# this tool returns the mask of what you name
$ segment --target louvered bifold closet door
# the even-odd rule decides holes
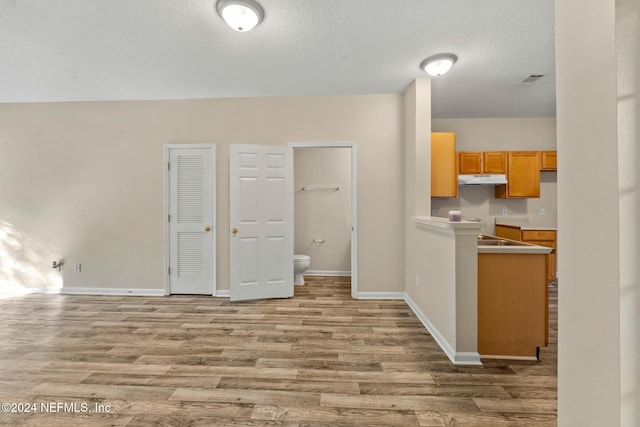
[[[169,169],[170,181],[169,225],[170,231],[170,292],[174,294],[212,294],[213,290],[213,235],[215,231],[213,221],[213,167],[211,149],[171,149]]]

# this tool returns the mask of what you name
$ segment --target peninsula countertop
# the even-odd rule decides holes
[[[548,254],[553,250],[550,248],[526,243],[494,236],[484,235],[478,235],[478,253],[495,253],[518,254]]]
[[[514,217],[499,217],[495,219],[495,225],[500,225],[510,227],[518,228],[522,230],[532,230],[536,231],[545,230],[557,231],[557,227],[551,226],[535,225],[531,225],[528,218]]]

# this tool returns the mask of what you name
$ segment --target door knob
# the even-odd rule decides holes
[[[210,226],[206,226],[205,229],[206,232],[208,232],[212,229],[211,228]]]
[[[234,234],[238,233],[238,229],[235,227],[233,228],[232,229],[232,233]]]

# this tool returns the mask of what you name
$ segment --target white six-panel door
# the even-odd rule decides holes
[[[168,218],[168,294],[213,294],[215,290],[215,168],[215,145],[204,148],[179,148],[175,146],[168,147]]]
[[[284,146],[234,144],[230,146],[230,300],[232,301],[272,298],[293,297],[293,178],[292,149]]]

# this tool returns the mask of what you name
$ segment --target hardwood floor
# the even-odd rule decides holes
[[[540,362],[484,360],[482,368],[453,366],[404,301],[351,300],[348,278],[311,278],[291,299],[241,303],[204,296],[139,297],[32,295],[0,299],[0,402],[36,404],[20,413],[0,413],[0,425],[93,426],[348,426],[556,426],[557,400],[557,287],[550,290],[550,346],[542,349]]]

